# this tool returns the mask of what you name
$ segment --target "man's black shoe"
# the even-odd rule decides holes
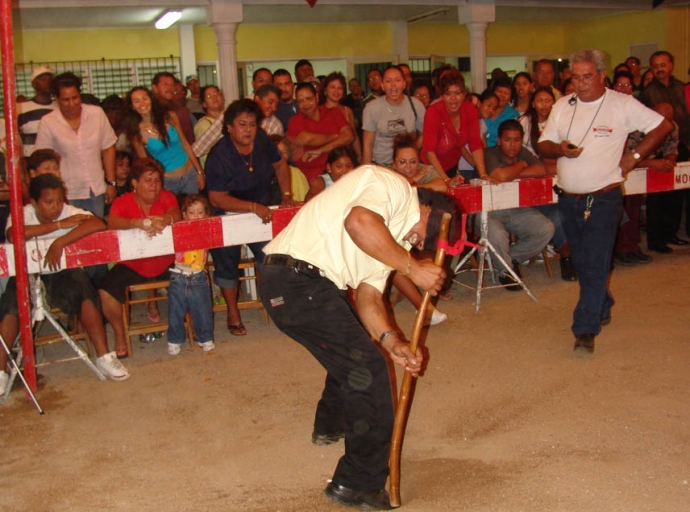
[[[591,353],[595,352],[594,351],[594,343],[595,335],[590,333],[585,333],[576,335],[574,347],[574,351],[583,351]]]
[[[505,286],[505,289],[509,291],[520,291],[521,287],[510,274],[506,273],[507,274],[501,274],[498,278],[500,283]]]
[[[363,510],[392,510],[388,493],[384,490],[374,491],[358,491],[342,486],[330,482],[325,489],[324,492],[328,498],[342,505],[352,507],[358,506]]]
[[[630,254],[636,259],[639,264],[647,264],[653,261],[653,257],[647,254],[646,254],[639,250],[637,250],[630,253],[628,254]]]
[[[672,249],[666,245],[651,245],[653,246],[649,246],[649,250],[652,251],[662,254],[669,254],[673,252],[673,249]]]
[[[687,240],[681,239],[677,236],[675,235],[670,238],[670,239],[668,243],[679,246],[684,246],[690,244]]]
[[[514,259],[513,258],[512,263],[513,269],[516,275],[521,278],[523,277],[520,265],[518,261]]]
[[[633,266],[638,264],[638,259],[634,256],[632,252],[625,253],[615,253],[614,258],[615,263],[619,264],[623,266]]]
[[[323,446],[330,445],[336,443],[341,439],[345,438],[344,432],[343,431],[327,434],[320,434],[316,432],[312,432],[312,443],[317,446]]]
[[[561,276],[562,280],[567,281],[578,281],[578,275],[571,258],[569,257],[561,257],[560,260]]]

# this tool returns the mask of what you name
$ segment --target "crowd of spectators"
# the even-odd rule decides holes
[[[65,242],[103,228],[140,230],[152,237],[181,218],[180,206],[185,196],[206,197],[214,213],[249,212],[270,223],[273,205],[287,206],[312,198],[359,164],[378,164],[402,175],[414,186],[444,191],[476,179],[496,183],[555,174],[555,161],[539,155],[537,141],[557,100],[577,102],[573,82],[568,66],[544,59],[535,63],[532,74],[523,70],[512,77],[500,69],[493,70],[487,91],[469,92],[463,74],[449,65],[438,69],[430,76],[414,72],[404,64],[368,70],[365,88],[356,77],[348,80],[339,72],[316,78],[311,62],[300,59],[293,70],[258,68],[252,75],[252,94],[225,107],[223,92],[213,84],[203,86],[196,75],[188,75],[183,83],[171,73],[159,72],[148,86],[137,86],[122,96],[109,96],[98,105],[87,104],[79,77],[69,72],[56,75],[46,67],[35,68],[30,80],[36,95],[18,105],[18,124],[26,160],[25,221],[51,228],[26,231],[34,236],[49,235]],[[105,277],[91,274],[87,287],[81,274],[68,277],[79,280],[81,309],[72,304],[66,309],[82,313],[82,320],[94,332],[101,369],[116,381],[130,376],[118,358],[127,357],[121,313],[125,285],[153,279],[168,279],[175,260],[172,256],[116,264]],[[620,94],[631,94],[675,123],[676,129],[654,157],[638,163],[667,173],[679,161],[687,161],[690,124],[688,87],[673,76],[673,56],[664,51],[653,54],[646,72],[635,56],[618,65],[610,88]],[[506,210],[490,213],[488,237],[503,260],[496,265],[500,280],[508,290],[520,289],[514,278],[520,276],[519,263],[539,254],[546,246],[560,255],[562,279],[577,281],[557,209],[543,207]],[[687,244],[679,235],[685,191],[651,195],[647,200],[648,249],[660,253],[672,252],[670,245]],[[231,335],[246,335],[238,305],[240,247],[210,250],[215,266],[215,280],[227,305],[227,325]],[[627,223],[622,224],[614,260],[623,265],[647,264],[653,259],[640,249],[641,195],[626,198]],[[101,332],[91,322],[92,306],[101,309],[116,333],[113,352],[103,345]],[[0,303],[0,332],[12,339],[15,332],[12,304]],[[65,207],[49,211],[43,207],[44,196],[64,196]],[[420,294],[407,282],[393,282],[417,306]],[[52,175],[56,183],[32,187],[37,175]],[[0,393],[6,380],[4,357],[0,351]],[[249,244],[255,258],[261,262],[263,244]],[[631,134],[627,150],[633,151],[642,134]],[[156,305],[149,308],[149,318],[158,318]],[[175,339],[170,354],[179,353],[179,339]],[[446,316],[435,310],[435,321],[444,321]],[[213,344],[206,332],[203,342]]]

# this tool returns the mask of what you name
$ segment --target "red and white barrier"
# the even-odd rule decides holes
[[[287,225],[300,208],[275,209],[272,223],[264,224],[254,213],[234,214],[200,220],[179,222],[168,228],[160,235],[150,239],[140,230],[105,231],[91,235],[65,248],[60,268],[70,268],[129,260],[195,249],[227,246],[270,240]],[[552,189],[557,178],[551,177],[528,179],[496,185],[464,186],[454,189],[449,189],[448,193],[463,212],[472,213],[553,203],[558,199]],[[650,193],[690,188],[690,162],[678,164],[673,173],[665,173],[649,169],[636,170],[630,173],[624,187],[625,194]],[[29,273],[37,273],[52,239],[27,242],[27,249]],[[14,275],[14,258],[11,244],[0,245],[0,277]]]

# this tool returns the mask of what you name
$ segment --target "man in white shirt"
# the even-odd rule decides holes
[[[116,194],[115,157],[116,153],[115,146],[117,138],[103,110],[99,107],[82,104],[80,91],[81,79],[72,73],[68,72],[55,77],[53,84],[53,93],[57,100],[58,109],[47,115],[41,121],[36,141],[36,149],[51,148],[61,156],[61,175],[67,187],[68,198],[71,204],[91,212],[97,216],[103,218],[105,204],[114,201]]]
[[[572,78],[576,91],[576,97],[564,97],[555,104],[538,143],[538,153],[545,157],[557,159],[559,205],[563,216],[563,226],[571,246],[572,258],[579,275],[580,295],[573,317],[572,331],[575,336],[575,351],[594,352],[594,339],[604,325],[610,323],[613,300],[607,288],[613,250],[617,231],[622,212],[622,182],[638,162],[654,150],[672,129],[672,125],[660,115],[644,106],[633,97],[605,89],[606,70],[604,54],[598,50],[580,50],[571,58]],[[635,152],[623,152],[628,135],[637,129],[647,134],[637,147]]]

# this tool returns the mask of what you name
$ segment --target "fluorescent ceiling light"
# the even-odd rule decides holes
[[[163,15],[158,18],[155,23],[155,27],[162,30],[168,28],[178,21],[181,17],[181,11],[169,10],[171,11],[166,11]]]

